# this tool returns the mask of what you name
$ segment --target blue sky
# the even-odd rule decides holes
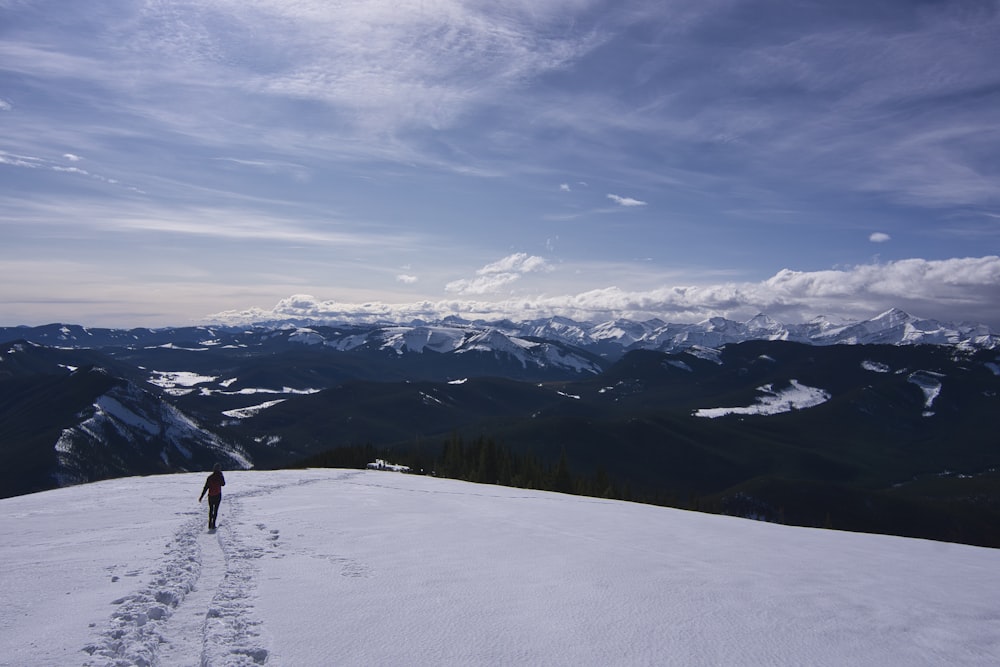
[[[80,3],[0,0],[0,325],[76,322],[96,326],[154,326],[300,315],[335,318],[536,317],[559,315],[598,321],[620,316],[688,322],[719,315],[745,320],[760,311],[791,323],[819,315],[863,319],[895,306],[922,317],[1000,323],[1000,2],[659,0],[368,1],[214,0]]]

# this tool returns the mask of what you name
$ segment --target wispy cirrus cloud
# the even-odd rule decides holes
[[[69,228],[94,236],[110,233],[128,233],[135,236],[168,234],[183,243],[199,239],[267,242],[341,248],[381,247],[387,249],[413,246],[418,235],[404,232],[389,233],[384,230],[370,231],[362,224],[339,220],[333,215],[307,218],[291,217],[278,210],[266,211],[250,204],[221,206],[175,204],[168,206],[139,197],[129,201],[119,201],[112,205],[85,199],[55,202],[37,201],[25,202],[22,198],[0,197],[0,223],[30,222],[35,228]],[[64,171],[76,170],[76,167],[62,167]]]
[[[75,166],[68,166],[47,158],[15,154],[0,150],[0,165],[30,169],[36,169],[81,176],[110,185],[119,187],[136,192],[141,192],[138,188],[122,183],[116,179]],[[61,157],[72,163],[78,162],[83,159],[73,154],[66,153]]]

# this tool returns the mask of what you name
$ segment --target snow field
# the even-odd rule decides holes
[[[196,503],[205,475],[193,474],[114,480],[0,501],[0,665],[320,665],[944,665],[996,665],[1000,659],[1000,551],[945,543],[789,527],[628,503],[374,471],[229,471],[216,534],[206,532],[206,505]]]

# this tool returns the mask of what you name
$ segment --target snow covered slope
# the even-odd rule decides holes
[[[374,471],[311,470],[270,472],[228,472],[217,534],[205,531],[205,506],[196,502],[205,476],[198,474],[122,479],[0,500],[0,665],[499,665],[997,665],[1000,660],[1000,551],[945,543],[788,527],[635,504]]]

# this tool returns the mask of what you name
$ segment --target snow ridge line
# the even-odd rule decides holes
[[[164,640],[162,624],[166,623],[177,607],[194,588],[201,574],[201,554],[196,535],[203,524],[201,512],[191,512],[194,516],[183,524],[167,545],[166,558],[162,565],[151,574],[149,583],[137,591],[112,601],[118,607],[98,639],[81,649],[92,658],[83,663],[85,667],[154,667],[157,649]]]

